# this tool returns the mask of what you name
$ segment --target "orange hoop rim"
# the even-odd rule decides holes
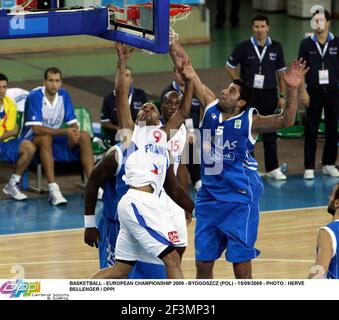
[[[183,4],[170,4],[170,15],[171,17],[190,12],[192,10],[191,6]],[[139,11],[140,8],[153,8],[153,4],[151,3],[147,3],[145,4],[141,4],[129,5],[127,8],[128,12],[132,14],[130,15],[133,15],[132,11]]]

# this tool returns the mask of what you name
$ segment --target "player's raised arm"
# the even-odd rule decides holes
[[[198,98],[202,105],[203,109],[212,102],[216,100],[215,94],[204,84],[202,82],[196,73],[193,69],[195,75],[193,79],[194,91],[195,96]],[[177,70],[181,68],[183,61],[189,61],[189,57],[185,50],[177,40],[172,40],[170,47],[170,55]]]
[[[185,81],[185,88],[183,96],[180,102],[180,106],[174,115],[173,115],[162,129],[167,133],[168,138],[170,138],[170,129],[178,129],[186,119],[190,117],[190,112],[192,104],[193,90],[193,85],[194,71],[191,65],[187,61],[183,61],[183,64],[180,69],[178,69],[182,77]]]
[[[129,93],[129,89],[127,80],[126,75],[126,63],[132,52],[126,45],[120,43],[116,43],[117,55],[118,53],[117,73],[118,77],[117,78],[116,97],[117,115],[120,128],[134,130],[134,122],[131,113],[128,99]]]
[[[303,59],[299,59],[294,61],[285,75],[284,80],[287,86],[287,98],[288,102],[282,113],[273,115],[266,116],[254,115],[253,120],[252,131],[254,134],[270,132],[281,128],[285,128],[294,125],[297,108],[297,91],[302,79],[309,69],[310,68],[306,68],[306,61],[303,61]]]
[[[106,154],[100,162],[95,166],[90,175],[87,182],[85,192],[85,213],[84,217],[85,223],[85,227],[84,240],[87,245],[92,246],[98,247],[98,240],[100,239],[100,235],[95,223],[95,209],[97,200],[97,196],[99,188],[103,186],[105,180],[111,177],[117,169],[117,163],[115,149],[111,148]]]

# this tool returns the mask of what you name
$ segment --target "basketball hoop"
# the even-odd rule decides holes
[[[173,21],[186,20],[191,11],[191,7],[189,5],[177,4],[170,4],[170,18],[171,22]],[[151,3],[145,3],[147,4],[143,4],[129,5],[127,8],[127,19],[132,21],[135,20],[139,20],[140,18],[140,9],[143,8],[153,10],[153,4]]]
[[[113,12],[115,16],[115,22],[119,23],[136,26],[137,27],[142,27],[140,22],[141,18],[141,11],[144,9],[149,10],[153,10],[153,3],[147,3],[143,4],[128,5],[126,9],[119,7],[111,5],[108,6],[109,11]],[[170,10],[169,14],[170,18],[170,29],[169,33],[170,45],[173,40],[179,40],[179,34],[174,30],[174,26],[177,21],[181,21],[186,20],[190,14],[192,9],[191,6],[182,4],[170,4]],[[152,52],[145,50],[142,51],[146,54],[153,54]]]

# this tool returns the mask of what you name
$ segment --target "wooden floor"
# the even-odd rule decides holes
[[[83,230],[72,230],[68,231],[61,231],[20,235],[0,236],[0,278],[12,278],[16,275],[10,270],[24,270],[24,278],[29,279],[52,278],[87,278],[98,269],[97,250],[84,244],[83,239]],[[261,250],[261,254],[259,258],[253,261],[253,277],[274,279],[281,278],[304,278],[308,276],[308,272],[314,261],[317,230],[320,226],[328,223],[329,217],[324,207],[320,209],[308,209],[267,213],[262,214],[261,218],[257,248]],[[195,278],[194,251],[194,221],[189,227],[190,244],[184,256],[183,267],[185,278]],[[233,278],[232,265],[224,261],[224,256],[215,265],[215,278]]]

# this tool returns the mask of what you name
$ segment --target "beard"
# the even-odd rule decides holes
[[[336,209],[334,207],[334,203],[331,203],[328,205],[327,212],[333,216],[335,215],[336,211]]]

